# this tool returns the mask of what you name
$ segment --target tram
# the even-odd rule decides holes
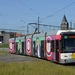
[[[71,63],[75,63],[75,30],[57,30],[59,31],[53,30],[55,31],[52,31],[44,33],[28,35],[21,37],[19,37],[19,40],[17,37],[14,41],[14,47],[15,46],[13,50],[13,42],[12,43],[11,40],[13,41],[14,38],[12,39],[10,40],[9,38],[9,52],[12,53],[21,54],[20,51],[21,51],[23,55],[25,55],[37,57],[41,59],[41,58],[46,59],[50,61],[62,64]],[[17,43],[17,39],[21,42],[22,39],[22,43],[20,43],[21,44],[20,46],[18,45],[17,44],[19,44],[19,43],[18,41]],[[18,47],[21,47],[19,50]],[[18,52],[17,50],[18,48]],[[16,43],[16,45],[15,44]]]

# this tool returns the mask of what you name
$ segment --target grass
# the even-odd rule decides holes
[[[2,44],[1,43],[0,48],[8,48],[10,46],[7,44]]]
[[[50,63],[52,62],[41,60],[43,61],[37,62],[18,62],[8,63],[0,62],[0,75],[75,75],[75,68],[65,66],[53,63]]]
[[[6,51],[0,51],[0,55],[6,55],[10,53]]]

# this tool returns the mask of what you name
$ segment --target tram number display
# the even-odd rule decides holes
[[[70,57],[75,58],[75,54],[71,54],[73,55]]]

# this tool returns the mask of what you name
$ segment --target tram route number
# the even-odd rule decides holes
[[[73,55],[70,57],[75,58],[75,54],[71,54]]]

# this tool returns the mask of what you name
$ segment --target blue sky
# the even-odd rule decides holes
[[[30,23],[37,22],[38,18],[39,15],[40,19],[40,23],[45,24],[51,25],[60,26],[60,24],[62,20],[64,14],[65,14],[69,23],[70,23],[71,20],[73,25],[75,22],[75,3],[66,8],[59,12],[55,14],[51,17],[45,18],[50,15],[51,15],[56,12],[72,3],[75,2],[75,0],[0,0],[0,28],[13,29],[23,30],[27,30],[27,24]],[[33,31],[34,30],[33,27],[29,27],[32,28],[29,30]],[[40,30],[43,29],[45,28],[43,27],[41,28],[40,26]],[[48,28],[47,29],[48,31]]]

